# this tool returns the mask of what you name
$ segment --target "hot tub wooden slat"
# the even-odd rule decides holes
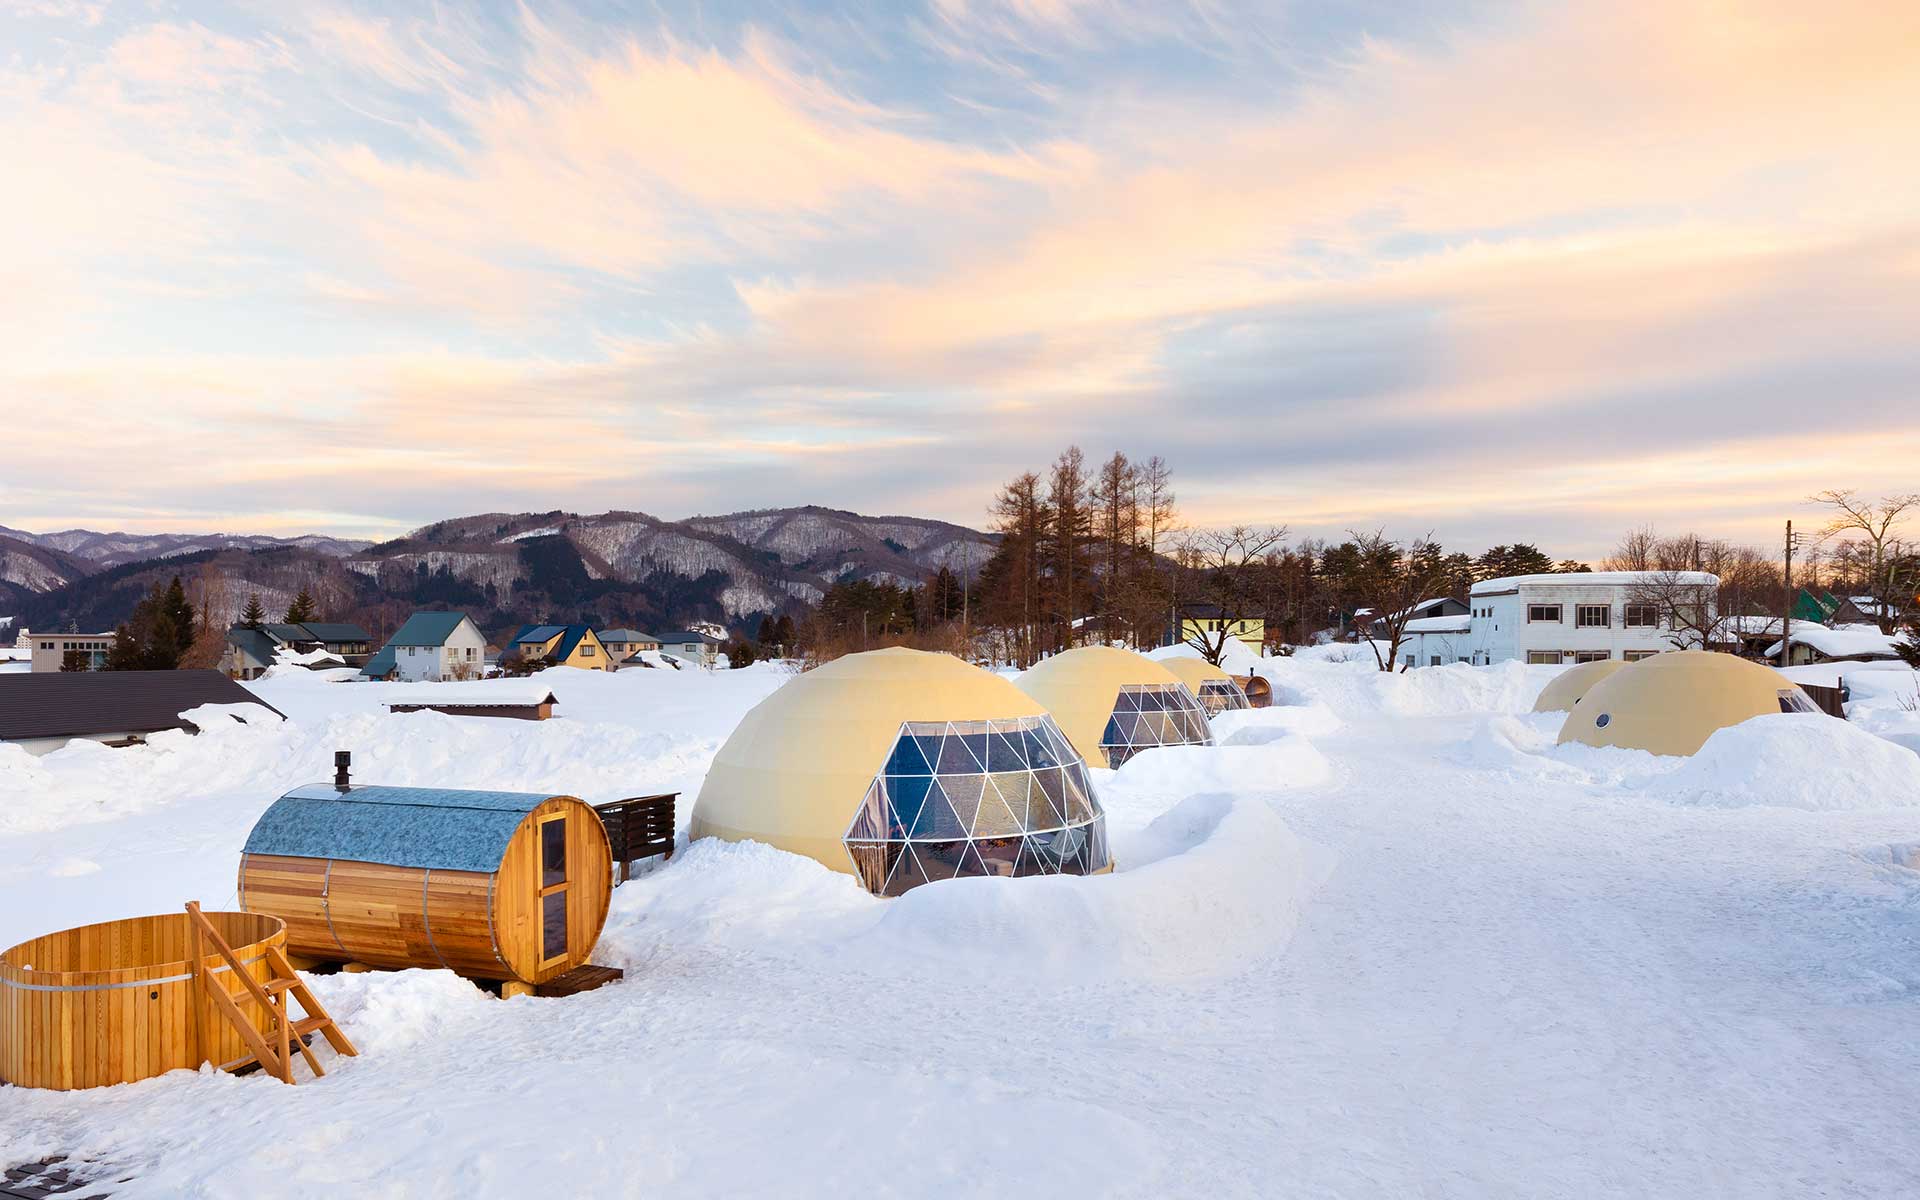
[[[194,1019],[199,996],[187,962],[186,916],[183,912],[68,930],[24,942],[0,956],[0,1080],[22,1086],[69,1089],[129,1082],[175,1069],[199,1066]],[[259,981],[271,975],[264,948],[285,942],[284,930],[276,919],[249,913],[207,914],[220,925],[250,975]],[[239,1034],[223,1021],[202,1022],[207,1059],[222,1065],[246,1053]],[[226,992],[241,993],[244,987],[214,954],[202,960]],[[267,1016],[248,995],[235,999],[257,1024]]]

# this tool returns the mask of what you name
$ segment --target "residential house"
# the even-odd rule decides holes
[[[1692,590],[1701,609],[1699,625],[1711,624],[1718,577],[1706,572],[1661,573],[1626,571],[1542,574],[1485,580],[1472,585],[1464,631],[1457,617],[1415,618],[1399,651],[1399,665],[1406,667],[1461,661],[1482,664],[1518,660],[1533,664],[1574,663],[1610,659],[1637,660],[1665,650],[1700,647],[1701,637],[1688,629],[1674,629],[1658,604],[1646,603],[1648,589],[1678,587]]]
[[[1854,625],[1839,630],[1817,625],[1806,625],[1796,622],[1792,634],[1792,644],[1789,654],[1789,665],[1799,666],[1836,661],[1888,661],[1900,659],[1900,647],[1905,639],[1904,633],[1884,634],[1872,625]],[[1782,648],[1782,641],[1777,636],[1765,652],[1770,661],[1778,663]]]
[[[1873,623],[1879,606],[1871,596],[1839,597],[1828,591],[1803,588],[1796,593],[1792,614],[1795,619],[1825,626]]]
[[[49,673],[60,672],[68,654],[74,652],[82,654],[87,670],[98,670],[103,667],[114,638],[113,631],[100,633],[33,633],[25,635],[31,650],[31,673]]]
[[[613,661],[595,631],[585,625],[524,625],[509,642],[509,649],[518,653],[523,664],[530,668],[565,666],[582,669],[607,670],[612,668]]]
[[[199,728],[182,714],[208,704],[254,705],[277,718],[284,716],[217,670],[162,670],[0,675],[0,742],[15,744],[36,755],[54,751],[74,740],[90,740],[117,747],[142,743],[152,733],[175,728],[196,734]],[[233,713],[233,719],[246,720],[244,713]]]
[[[710,668],[716,665],[723,640],[702,630],[689,629],[660,634],[660,650],[664,655],[704,667]]]
[[[1176,636],[1169,639],[1169,644],[1196,644],[1202,642],[1213,645],[1224,627],[1229,636],[1242,641],[1256,656],[1263,652],[1266,634],[1266,623],[1262,616],[1228,618],[1217,605],[1192,605],[1183,608]]]
[[[316,669],[345,666],[363,666],[369,658],[371,635],[355,624],[310,622],[306,623],[264,623],[256,628],[238,624],[229,629],[220,668],[232,678],[246,680],[258,678],[265,670],[282,660],[282,652],[302,656],[301,665]]]
[[[613,663],[623,665],[633,661],[635,655],[645,652],[657,652],[662,647],[659,639],[640,631],[626,628],[598,631],[599,640]]]
[[[1436,597],[1420,601],[1403,612],[1406,622],[1436,618],[1465,617],[1470,613],[1469,605],[1451,597]],[[1369,609],[1363,609],[1357,616],[1357,624],[1364,626],[1374,638],[1387,637],[1389,622],[1387,615],[1376,615]]]
[[[363,675],[372,679],[433,680],[480,678],[484,671],[485,638],[471,619],[461,612],[415,612],[376,655],[371,656],[362,670]]]

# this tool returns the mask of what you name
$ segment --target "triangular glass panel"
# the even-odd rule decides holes
[[[869,891],[878,893],[883,890],[888,873],[887,844],[878,842],[849,842],[845,844],[857,876]]]
[[[943,775],[978,773],[984,770],[966,749],[962,736],[956,733],[949,733],[942,738],[940,755],[937,761],[937,773]]]
[[[915,739],[903,735],[895,744],[884,769],[885,774],[897,776],[904,775],[929,775],[933,773],[932,767]]]
[[[1056,765],[1064,752],[1060,747],[1050,720],[1024,732],[1024,748],[1029,766],[1036,769]]]
[[[887,836],[891,838],[905,838],[918,820],[929,793],[935,786],[932,778],[927,776],[905,776],[893,779],[887,789],[888,811]]]
[[[968,845],[963,841],[944,842],[916,842],[912,847],[919,865],[930,881],[952,878],[960,869],[963,853]]]
[[[1023,837],[991,839],[976,839],[971,845],[972,852],[980,861],[982,873],[1002,877],[1012,877]]]
[[[975,844],[969,843],[964,846],[955,876],[962,877],[973,877],[989,874]]]
[[[1127,741],[1127,733],[1122,724],[1123,714],[1116,714],[1109,719],[1100,739],[1101,746],[1114,746],[1125,745]],[[1132,719],[1131,714],[1123,716],[1128,720]]]
[[[1037,773],[1028,794],[1029,808],[1027,816],[1027,828],[1031,831],[1042,831],[1056,828],[1065,823],[1061,813],[1062,789],[1059,771]]]
[[[886,838],[886,825],[883,794],[876,784],[856,812],[853,820],[844,836],[848,841],[877,841]]]
[[[961,835],[972,828],[985,786],[985,777],[980,774],[942,776],[939,782],[960,824]]]
[[[1013,871],[1014,877],[1029,877],[1046,873],[1033,849],[1031,838],[1023,838],[1020,843]]]
[[[1009,779],[1018,780],[1021,815],[1016,815],[1006,802],[996,782],[990,782],[980,802],[977,815],[972,827],[972,837],[1001,837],[1018,835],[1024,828],[1022,817],[1025,806],[1025,775],[992,777],[995,781]]]
[[[1027,765],[1025,757],[1015,743],[1002,733],[996,732],[989,736],[988,745],[988,769],[995,773],[1024,770]]]
[[[943,792],[941,784],[936,781],[929,790],[908,836],[917,839],[944,840],[965,837],[967,830],[959,821]]]
[[[899,848],[899,859],[887,883],[886,894],[890,896],[898,896],[914,887],[929,881],[913,854],[911,844],[901,844]]]

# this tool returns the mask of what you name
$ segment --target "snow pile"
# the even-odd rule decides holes
[[[1309,738],[1330,735],[1341,729],[1346,723],[1324,704],[1301,697],[1297,703],[1260,709],[1229,710],[1216,715],[1211,722],[1211,729],[1217,744],[1224,746],[1258,745],[1292,735]]]
[[[1769,714],[1717,731],[1696,754],[1656,785],[1660,791],[1679,803],[1713,807],[1775,806],[1817,810],[1865,810],[1920,806],[1920,755],[1840,720],[1805,714]]]
[[[1306,740],[1281,728],[1252,726],[1267,735],[1257,741],[1221,746],[1165,746],[1143,751],[1127,761],[1107,779],[1108,789],[1168,796],[1215,790],[1258,793],[1319,785],[1331,777],[1332,768],[1322,753]]]
[[[1237,638],[1228,638],[1223,648],[1219,666],[1229,674],[1240,675],[1250,675],[1262,660],[1246,643]],[[1190,644],[1182,643],[1157,648],[1147,652],[1146,657],[1159,661],[1174,658],[1204,658],[1199,650]]]
[[[1272,684],[1277,706],[1319,702],[1343,719],[1383,713],[1416,716],[1498,712],[1527,713],[1556,668],[1531,666],[1512,661],[1485,667],[1457,664],[1383,673],[1370,661],[1322,662],[1295,657],[1262,659],[1258,672]]]

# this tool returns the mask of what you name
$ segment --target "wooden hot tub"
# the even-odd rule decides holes
[[[132,1082],[209,1061],[225,1067],[249,1056],[241,1035],[199,990],[190,964],[190,917],[183,912],[121,920],[69,929],[21,943],[0,955],[0,1081],[20,1086],[66,1090]],[[285,923],[270,915],[236,912],[210,912],[203,915],[233,948],[240,965],[258,982],[271,977],[266,947],[285,947]],[[224,988],[256,1027],[268,1024],[268,1017],[216,953],[205,953],[202,968]]]

